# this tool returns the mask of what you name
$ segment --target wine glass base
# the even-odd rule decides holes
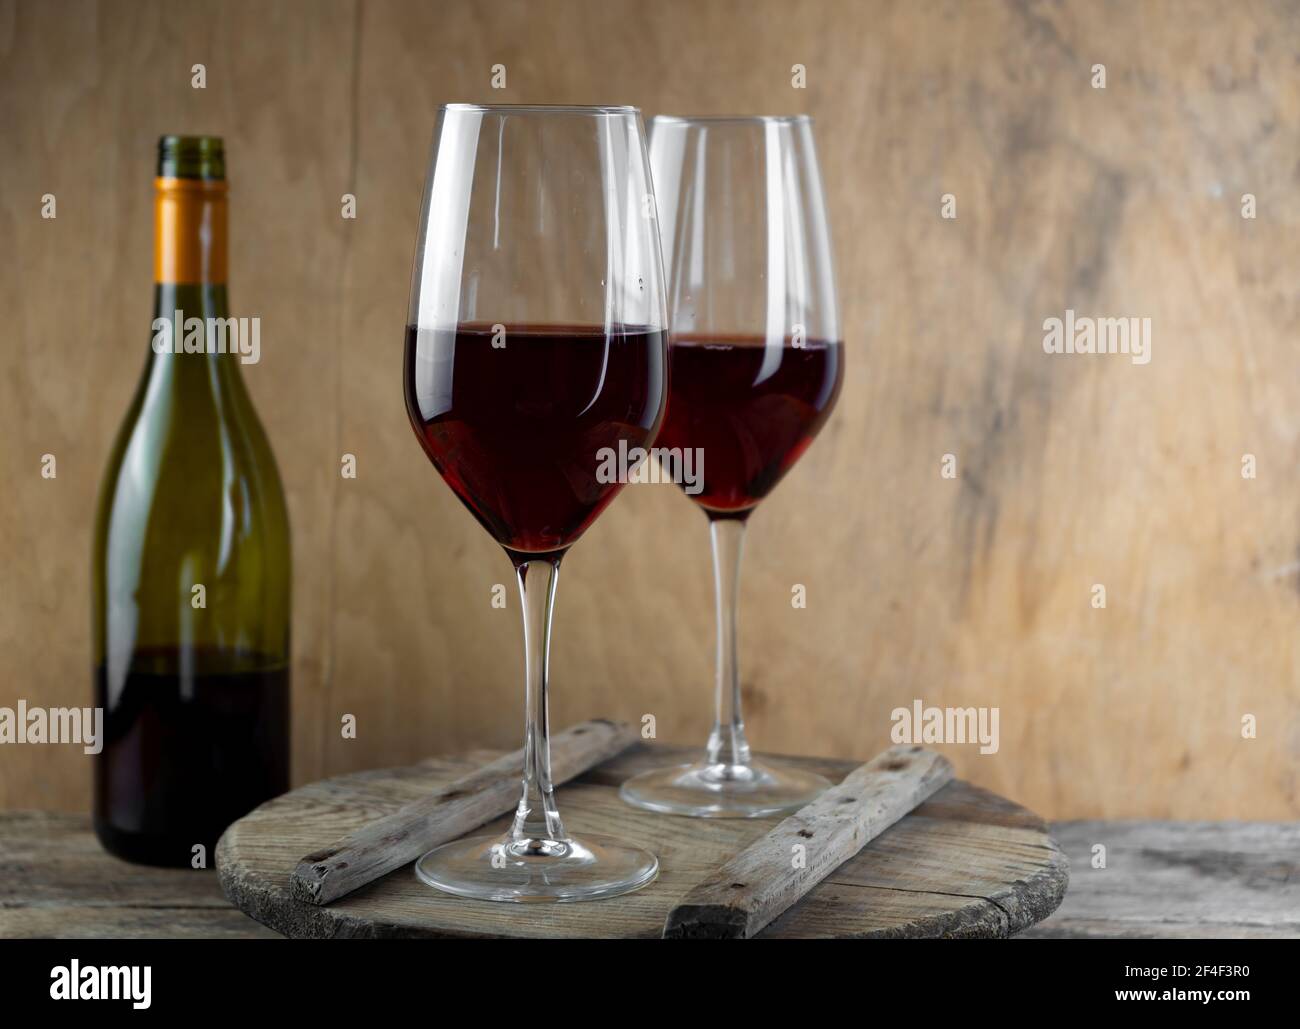
[[[608,898],[635,891],[655,880],[659,863],[651,852],[619,843],[602,836],[515,842],[508,836],[482,836],[453,841],[429,851],[414,863],[417,877],[429,886],[460,897],[502,902],[568,902]]]
[[[829,781],[817,774],[796,768],[754,761],[747,765],[711,764],[700,762],[651,770],[625,781],[620,790],[621,798],[631,805],[654,812],[708,818],[753,818],[792,812],[810,802],[831,785]]]

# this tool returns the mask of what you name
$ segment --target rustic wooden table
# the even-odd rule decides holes
[[[1071,883],[1063,904],[1053,916],[1021,935],[1036,938],[1091,937],[1300,937],[1300,823],[1262,823],[1123,821],[1078,821],[1055,824],[1053,833],[1071,859]],[[233,908],[222,895],[215,872],[154,869],[123,863],[102,852],[84,816],[38,812],[0,813],[0,937],[204,937],[253,938],[277,935]],[[1106,868],[1093,868],[1095,846],[1105,846]]]

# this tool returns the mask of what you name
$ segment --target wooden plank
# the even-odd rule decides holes
[[[785,819],[690,890],[668,915],[663,934],[665,938],[751,938],[865,846],[953,778],[952,766],[944,757],[916,746],[891,748],[855,770],[808,805]],[[791,855],[798,849],[805,855],[805,862],[796,864]]]
[[[30,811],[0,813],[0,938],[81,938],[132,937],[194,938],[204,937],[265,938],[277,935],[230,906],[222,892],[214,869],[169,869],[130,864],[109,855],[99,846],[86,816]]]
[[[1054,825],[1054,833],[1071,860],[1071,889],[1057,913],[1025,934],[1038,937],[1118,938],[1300,938],[1300,823],[1121,821],[1072,821]],[[1094,867],[1099,847],[1104,847],[1105,868]]]
[[[436,104],[448,100],[641,104],[645,111],[813,113],[835,244],[846,350],[845,388],[825,431],[750,522],[740,627],[749,738],[764,749],[850,755],[887,746],[891,710],[911,702],[1000,707],[1002,751],[944,748],[959,773],[1054,817],[1295,818],[1300,805],[1293,739],[1285,730],[1242,741],[1240,717],[1288,727],[1300,709],[1299,526],[1295,514],[1294,268],[1300,260],[1294,142],[1300,132],[1292,7],[1263,0],[1152,0],[1139,4],[1042,4],[753,0],[673,5],[623,0],[442,0],[139,3],[0,2],[0,117],[6,149],[0,208],[7,340],[0,386],[1,557],[12,602],[0,623],[0,645],[22,674],[0,683],[0,704],[83,705],[89,696],[86,552],[97,484],[146,351],[152,143],[162,130],[223,132],[231,159],[232,312],[263,318],[263,362],[245,373],[285,478],[294,538],[294,778],[297,783],[483,742],[515,747],[519,704],[518,611],[491,606],[491,586],[510,583],[509,564],[432,471],[408,429],[393,368],[406,308],[414,231]],[[557,604],[553,715],[559,725],[601,710],[632,722],[654,713],[661,738],[702,743],[710,715],[713,601],[704,520],[675,489],[645,486],[622,495],[567,558]],[[0,805],[82,810],[90,803],[87,761],[75,747],[0,749]],[[1071,305],[1081,313],[1153,316],[1152,364],[1043,355],[1040,323]],[[1107,63],[1108,89],[1090,88],[1092,62]],[[190,88],[190,64],[207,64],[208,89]],[[339,478],[342,453],[358,457],[358,479]],[[57,194],[58,219],[39,218],[43,193]],[[342,193],[357,194],[357,219],[339,217]],[[58,479],[40,477],[41,454],[58,456]],[[1258,218],[1239,217],[1244,192],[1258,196]],[[793,62],[806,64],[807,89],[790,88]],[[807,587],[808,609],[790,607],[791,584]],[[1094,582],[1108,586],[1107,609],[1090,606]],[[940,197],[952,192],[959,217],[940,218]],[[1258,458],[1257,479],[1240,478],[1245,452]],[[356,739],[338,733],[342,714],[357,716]],[[955,480],[938,475],[945,452],[958,460]],[[507,66],[507,89],[490,88],[495,63]]]
[[[459,837],[518,805],[524,753],[522,749],[474,770],[387,816],[368,823],[339,840],[301,859],[291,879],[295,899],[315,904],[326,904],[415,859],[431,848]],[[553,781],[558,785],[603,762],[632,744],[638,738],[629,725],[598,719],[574,725],[553,736],[550,747]]]
[[[767,833],[781,819],[705,820],[661,816],[630,807],[618,798],[618,782],[574,781],[558,789],[558,801],[568,829],[578,835],[595,832],[650,845],[661,861],[658,881],[635,893],[590,904],[528,905],[469,903],[428,888],[406,866],[325,907],[302,902],[292,896],[289,875],[302,854],[340,837],[465,773],[464,766],[442,762],[363,773],[305,786],[258,809],[226,831],[217,851],[223,889],[242,910],[286,935],[308,937],[391,937],[658,938],[671,908],[724,862]],[[844,863],[757,937],[1014,935],[1055,908],[1069,880],[1065,861],[1040,818],[965,782],[952,782]],[[673,749],[642,745],[614,761],[631,766],[673,758]],[[840,761],[831,778],[840,780],[857,765]],[[484,830],[505,832],[510,819],[501,817]]]
[[[111,906],[93,904],[50,907],[24,907],[0,909],[0,939],[282,939],[279,934],[253,920],[233,906],[185,908]],[[205,875],[218,897],[221,893],[213,873]]]

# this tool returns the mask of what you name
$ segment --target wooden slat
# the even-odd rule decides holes
[[[941,756],[915,746],[892,748],[852,772],[805,807],[787,817],[691,889],[667,915],[664,938],[750,938],[799,901],[823,879],[954,777],[951,764]],[[795,850],[802,851],[803,862],[794,861]]]
[[[375,820],[301,859],[290,882],[295,898],[312,904],[326,904],[410,862],[434,847],[457,838],[512,809],[519,803],[524,752],[520,750],[477,768],[380,819]],[[554,782],[559,785],[625,749],[637,738],[630,726],[601,719],[580,723],[557,733],[550,741],[551,769]]]

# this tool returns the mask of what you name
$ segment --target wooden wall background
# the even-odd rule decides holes
[[[962,774],[1056,817],[1289,818],[1300,812],[1300,394],[1297,275],[1300,246],[1300,9],[1295,2],[683,2],[507,0],[131,3],[0,0],[0,454],[1,704],[82,705],[90,698],[87,571],[95,488],[148,345],[153,143],[163,131],[225,135],[232,181],[232,285],[236,312],[263,318],[263,362],[245,371],[286,479],[295,543],[295,781],[472,745],[516,746],[521,723],[519,610],[490,607],[491,585],[510,582],[507,561],[431,470],[405,421],[398,373],[415,222],[436,106],[443,101],[634,103],[650,113],[814,113],[834,227],[847,349],[847,386],[825,434],[751,523],[742,624],[750,737],[765,750],[866,757],[887,744],[890,709],[912,703],[1000,707],[1001,752],[946,746]],[[711,708],[711,596],[705,521],[672,487],[643,486],[621,496],[565,563],[557,619],[555,720],[655,713],[662,739],[703,741]],[[87,807],[90,766],[76,747],[0,747],[0,807]],[[1041,321],[1065,310],[1153,318],[1153,361],[1043,355]],[[359,739],[340,739],[342,713],[359,717]],[[359,478],[340,478],[341,453],[357,455]],[[957,220],[939,218],[941,194],[957,196]],[[340,218],[342,193],[357,194],[357,220]],[[940,478],[942,454],[957,455],[960,477]],[[45,192],[57,194],[57,220],[39,218]],[[44,452],[58,456],[57,480],[39,476]],[[791,584],[807,586],[808,609],[791,609]],[[507,65],[507,90],[489,88],[494,63]],[[807,65],[807,90],[791,89],[792,64]],[[190,88],[190,67],[207,65],[207,89]],[[1107,89],[1090,87],[1092,64],[1107,65]],[[1241,478],[1242,454],[1257,455],[1258,478]],[[1245,192],[1258,196],[1255,221],[1239,216]],[[1108,587],[1106,610],[1090,607],[1093,583]],[[1258,717],[1258,739],[1241,739],[1245,713]]]

